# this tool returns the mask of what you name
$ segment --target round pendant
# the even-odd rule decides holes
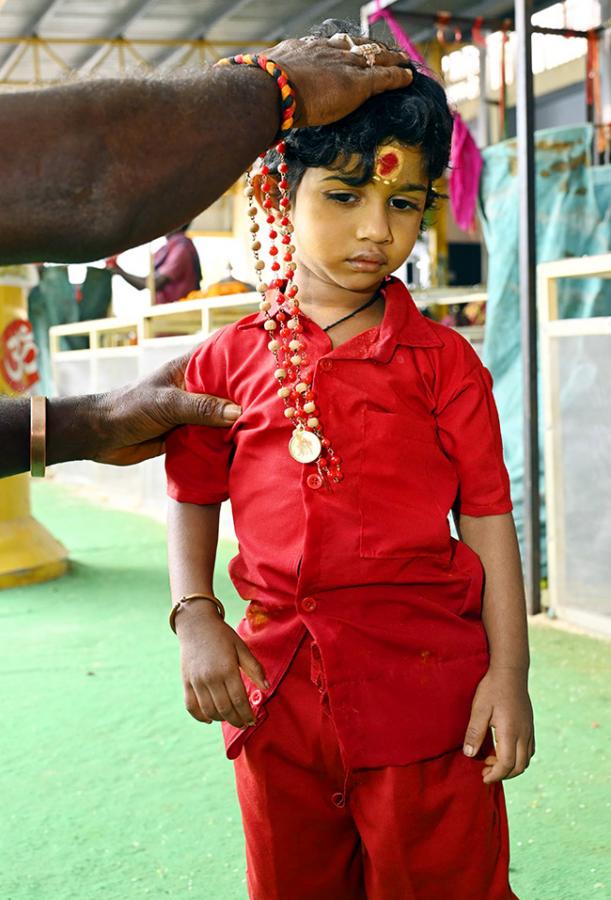
[[[290,439],[288,447],[290,455],[297,461],[303,464],[314,462],[320,455],[322,448],[321,442],[317,435],[312,432],[301,429],[296,429]]]

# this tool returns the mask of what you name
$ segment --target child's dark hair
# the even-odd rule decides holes
[[[353,155],[359,157],[353,171],[355,186],[365,184],[373,175],[376,149],[382,144],[395,140],[403,145],[417,147],[421,150],[430,182],[442,176],[449,163],[453,121],[444,89],[432,74],[410,62],[414,78],[410,87],[385,92],[372,97],[348,116],[337,122],[327,125],[295,129],[287,135],[285,156],[289,168],[287,176],[290,192],[293,198],[306,169],[312,167],[345,168]],[[360,29],[354,23],[330,19],[312,30],[309,34],[319,37],[329,37],[339,32],[347,33],[354,37],[360,36]],[[425,209],[431,208],[442,195],[430,187],[427,195]],[[277,172],[278,154],[271,150],[265,158],[271,172]],[[397,49],[394,45],[384,44],[390,49]]]

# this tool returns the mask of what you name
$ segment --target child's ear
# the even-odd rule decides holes
[[[265,181],[270,184],[271,188],[267,193],[271,201],[274,212],[279,212],[278,202],[280,198],[280,191],[278,185],[278,177],[274,175],[263,175],[259,173],[251,175],[251,183],[254,190],[254,197],[259,207],[263,210],[267,216],[268,210],[264,209],[263,205],[265,197],[262,186]]]

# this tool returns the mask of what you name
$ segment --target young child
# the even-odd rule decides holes
[[[431,185],[447,167],[453,122],[443,90],[434,79],[415,69],[412,86],[377,96],[338,124],[292,131],[286,139],[286,166],[272,150],[252,184],[275,240],[288,220],[269,195],[288,181],[294,249],[286,242],[300,311],[279,305],[277,290],[264,294],[261,311],[215,333],[196,352],[187,371],[187,388],[232,397],[244,414],[229,432],[192,426],[176,430],[167,443],[170,571],[173,600],[211,598],[211,602],[182,602],[173,614],[180,643],[186,707],[200,721],[222,720],[228,756],[233,758],[245,832],[250,896],[256,900],[504,900],[515,897],[508,883],[508,835],[501,780],[522,773],[534,751],[532,714],[527,689],[528,651],[521,571],[491,380],[470,345],[454,331],[421,316],[405,286],[390,275],[408,258],[436,194]],[[230,496],[240,551],[229,566],[233,583],[248,605],[236,632],[225,623],[212,584],[220,504]],[[283,341],[294,355],[277,367],[273,357]],[[449,510],[453,511],[462,540],[450,537]]]

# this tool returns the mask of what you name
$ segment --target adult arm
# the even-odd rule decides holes
[[[184,373],[190,354],[166,364],[147,377],[131,385],[104,394],[48,399],[47,404],[47,463],[51,464],[79,459],[90,459],[109,464],[129,465],[160,454],[164,449],[164,438],[168,431],[181,424],[227,426],[237,419],[241,411],[239,407],[229,401],[203,394],[192,394],[184,391]],[[0,397],[0,478],[29,470],[30,400]]]
[[[225,720],[237,727],[252,725],[255,721],[240,674],[240,668],[264,691],[268,688],[263,669],[238,634],[220,618],[213,603],[199,601],[190,604],[178,613],[175,620],[176,631],[180,642],[181,664],[185,705],[190,714],[199,721],[208,722]],[[174,604],[183,596],[195,593],[213,594],[213,574],[217,545],[220,504],[198,505],[168,499],[168,553],[171,591]]]
[[[149,284],[146,276],[141,276],[130,273],[117,264],[108,269],[114,275],[119,275],[131,286],[139,291],[148,288]],[[160,272],[155,275],[155,289],[159,292],[170,280],[169,276]]]
[[[526,769],[535,750],[533,716],[528,690],[529,655],[525,595],[518,543],[512,514],[478,517],[461,515],[459,521],[460,538],[479,555],[484,569],[485,577],[482,617],[490,649],[490,669],[479,685],[473,703],[471,717],[465,738],[466,755],[476,755],[490,726],[495,728],[496,754],[487,758],[484,770],[484,782],[489,783],[521,774]]]
[[[243,66],[207,68],[188,77],[94,80],[52,88],[0,95],[0,115],[4,139],[0,144],[0,180],[4,190],[0,211],[0,263],[27,261],[84,261],[104,257],[148,241],[187,222],[222,195],[274,138],[280,121],[279,92],[274,80],[260,69]],[[337,39],[308,42],[288,40],[265,52],[285,69],[295,87],[298,101],[298,126],[322,124],[342,118],[375,93],[409,85],[412,79],[405,54],[387,51],[377,56],[375,68],[369,69],[363,57],[339,46]]]

